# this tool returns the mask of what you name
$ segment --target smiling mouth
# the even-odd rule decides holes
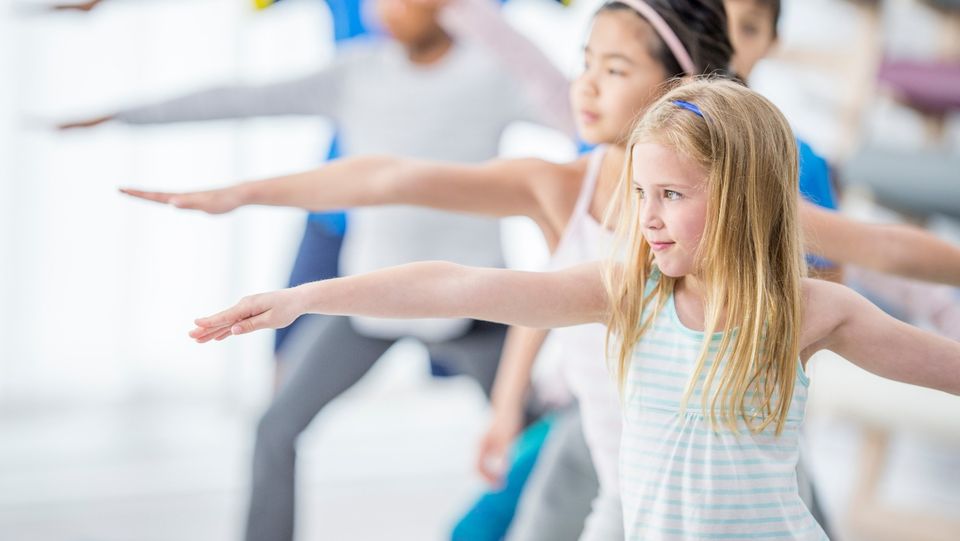
[[[656,252],[665,250],[671,247],[676,243],[672,242],[661,242],[647,241],[652,250]]]

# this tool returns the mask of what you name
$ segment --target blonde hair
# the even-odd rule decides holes
[[[608,345],[615,335],[620,347],[613,367],[622,390],[633,351],[671,293],[678,279],[662,276],[648,295],[644,295],[655,264],[649,244],[644,239],[639,220],[639,199],[633,190],[632,153],[638,143],[655,143],[669,148],[699,164],[706,173],[706,223],[695,259],[694,274],[704,283],[705,339],[695,369],[687,385],[683,403],[685,408],[706,365],[712,336],[724,325],[716,361],[710,365],[703,385],[702,406],[715,427],[718,419],[736,432],[741,418],[754,433],[774,425],[778,434],[783,430],[793,394],[799,354],[799,334],[802,304],[801,281],[806,272],[797,217],[798,176],[797,149],[793,133],[780,111],[768,100],[735,82],[700,78],[676,87],[653,104],[638,122],[630,136],[621,187],[609,216],[617,221],[617,256],[605,275],[611,310],[608,326]],[[695,105],[703,116],[675,103],[679,100]],[[720,357],[725,352],[728,359],[720,373]]]

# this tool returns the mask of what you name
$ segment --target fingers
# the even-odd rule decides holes
[[[219,334],[214,337],[214,340],[218,341],[222,341],[224,339],[229,336],[232,336],[232,332],[228,329],[221,331]]]
[[[205,193],[195,193],[191,194],[170,194],[167,202],[176,208],[192,210],[201,210],[216,213],[210,207],[211,198]]]
[[[245,334],[258,330],[270,328],[276,328],[273,312],[268,305],[259,301],[258,297],[244,298],[236,305],[228,309],[213,315],[195,320],[196,328],[189,332],[189,336],[199,343],[205,343],[211,340],[222,340],[229,336]]]
[[[198,328],[206,332],[212,329],[217,329],[225,327],[230,327],[241,321],[260,314],[264,310],[258,310],[254,303],[248,299],[244,299],[234,306],[228,309],[207,317],[199,318],[194,321]]]
[[[214,328],[203,328],[199,327],[192,330],[189,334],[197,343],[205,343],[213,339],[222,340],[221,335],[229,336],[231,334],[230,329],[232,325],[227,325]]]
[[[224,211],[215,207],[216,200],[211,197],[210,192],[183,193],[157,192],[146,191],[128,188],[119,188],[120,192],[133,197],[164,204],[168,204],[177,208],[191,210],[199,210],[215,214]]]
[[[258,330],[266,329],[276,327],[272,323],[272,314],[269,310],[258,315],[236,323],[230,327],[230,332],[234,335],[246,334]]]
[[[172,198],[179,194],[166,193],[164,192],[152,192],[127,188],[119,188],[120,192],[133,197],[165,204],[170,204]]]

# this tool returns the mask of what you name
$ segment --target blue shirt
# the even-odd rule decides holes
[[[837,209],[835,193],[831,181],[829,168],[827,162],[820,156],[805,142],[798,138],[797,142],[799,153],[799,189],[802,196],[811,202],[827,209]],[[821,269],[837,267],[834,263],[820,257],[808,254],[807,261],[810,266]]]

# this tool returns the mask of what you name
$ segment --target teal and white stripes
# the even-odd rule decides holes
[[[785,539],[822,540],[827,537],[800,499],[795,471],[799,454],[798,432],[803,419],[808,380],[800,369],[785,429],[778,437],[773,428],[752,435],[743,422],[738,434],[723,426],[712,427],[701,403],[703,376],[684,411],[680,411],[684,392],[703,345],[704,334],[685,328],[678,319],[672,296],[637,346],[627,376],[624,397],[624,423],[620,457],[620,485],[628,541],[713,539],[722,540],[778,540]],[[708,357],[706,369],[717,359]],[[718,345],[720,335],[711,338]]]

